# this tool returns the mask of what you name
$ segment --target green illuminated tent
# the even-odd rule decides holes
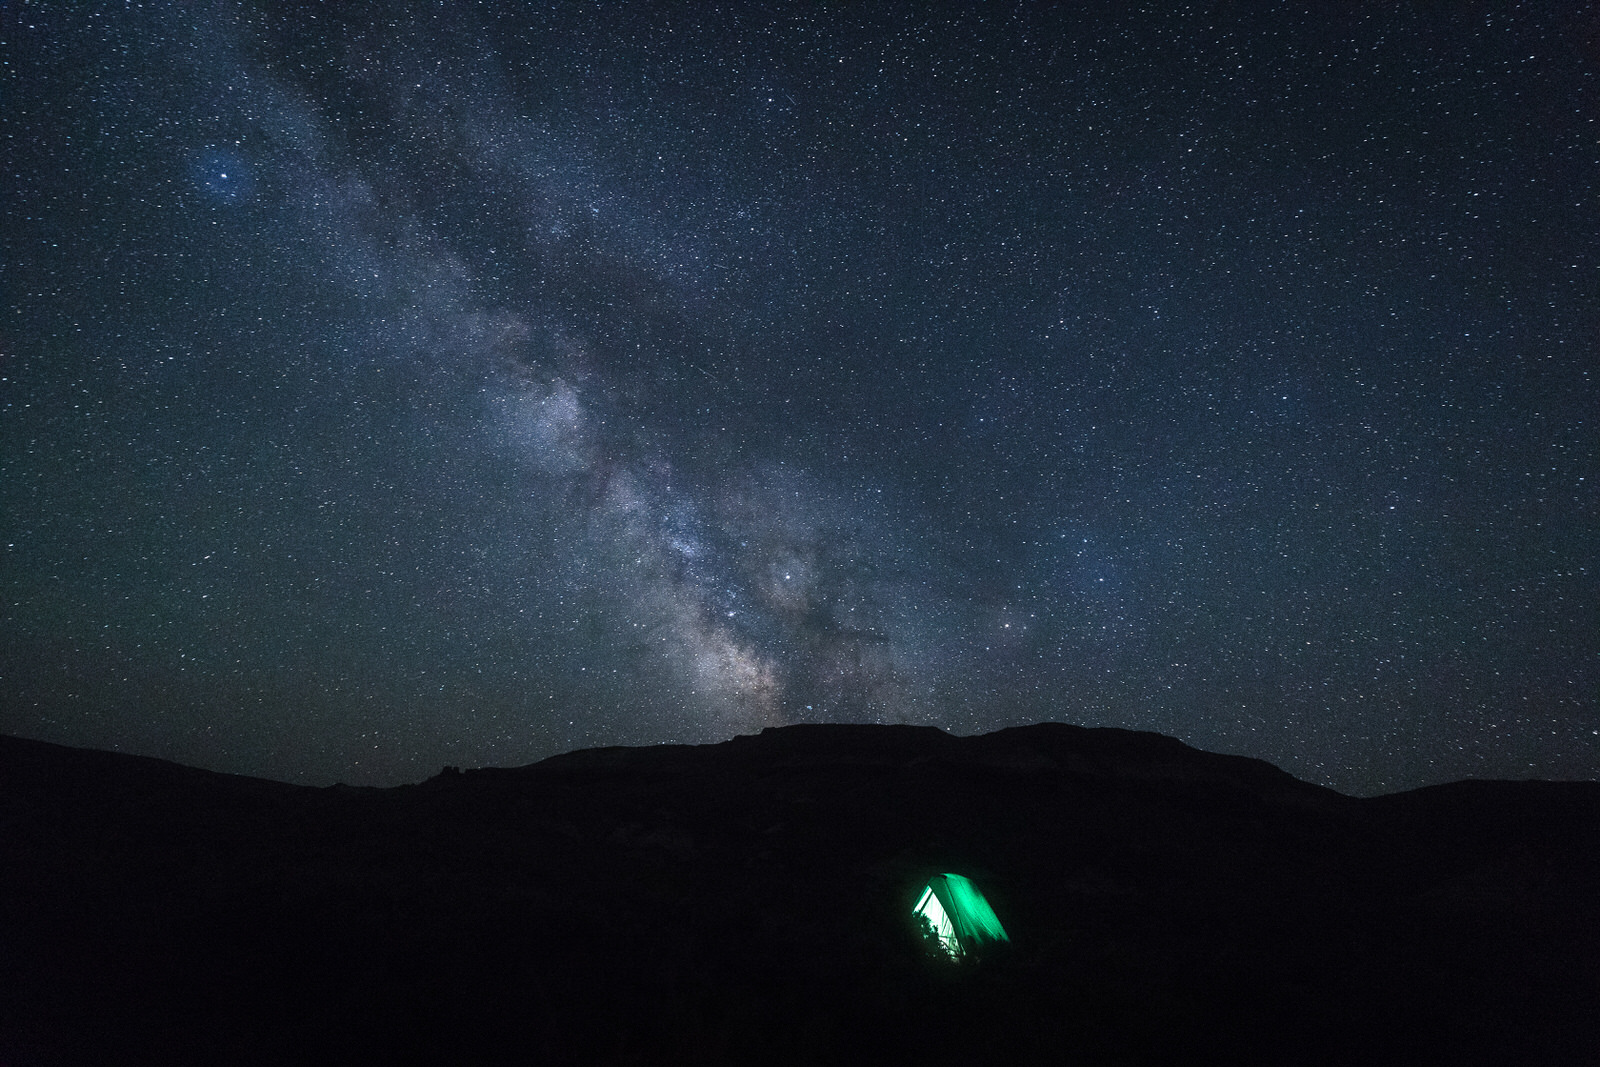
[[[1009,941],[1007,934],[985,897],[970,880],[959,874],[945,873],[932,877],[922,891],[913,913],[924,920],[950,958],[958,958],[983,941]]]

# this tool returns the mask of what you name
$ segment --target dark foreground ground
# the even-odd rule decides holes
[[[1044,724],[965,740],[912,727],[798,726],[714,746],[588,751],[515,770],[449,772],[421,785],[382,790],[298,787],[216,774],[151,760],[0,738],[0,1067],[77,1064],[920,1063],[1600,1063],[1600,784],[1469,782],[1361,801],[1299,782],[1264,763],[1195,751],[1162,736]],[[1014,943],[962,965],[929,956],[909,917],[923,878],[944,869],[968,874],[987,892]]]

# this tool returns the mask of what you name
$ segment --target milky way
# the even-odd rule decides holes
[[[1318,16],[1204,9],[952,12],[647,6],[158,4],[101,11],[48,2],[8,9],[5,222],[3,731],[300,781],[399,782],[451,765],[520,764],[578,746],[712,740],[796,721],[915,722],[966,732],[1047,719],[1161,731],[1358,793],[1471,776],[1595,777],[1600,771],[1594,352],[1600,325],[1596,24],[1577,5],[1527,12],[1355,10]]]

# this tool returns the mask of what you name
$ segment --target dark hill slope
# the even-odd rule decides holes
[[[214,774],[158,761],[0,739],[0,1064],[600,1063],[1165,1062],[1596,1062],[1600,1046],[1600,783],[1464,783],[1362,801],[1300,782],[1262,762],[1200,752],[1158,735],[1041,724],[968,739],[914,727],[796,726],[713,746],[586,750],[516,770],[449,771],[419,786],[314,789]],[[908,918],[923,878],[944,869],[970,874],[990,896],[1014,943],[978,962],[953,965],[927,954]]]

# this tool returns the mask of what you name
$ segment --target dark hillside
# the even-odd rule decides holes
[[[0,1064],[526,1063],[1189,1062],[1596,1062],[1600,1032],[1600,784],[1475,782],[1362,801],[1305,784],[1260,761],[1200,752],[1158,735],[1041,724],[968,739],[914,727],[796,726],[712,746],[580,751],[517,770],[447,771],[423,784],[389,789],[314,789],[214,774],[156,761],[0,738]],[[931,956],[908,914],[924,878],[945,869],[969,874],[987,893],[1013,941],[961,965]]]

